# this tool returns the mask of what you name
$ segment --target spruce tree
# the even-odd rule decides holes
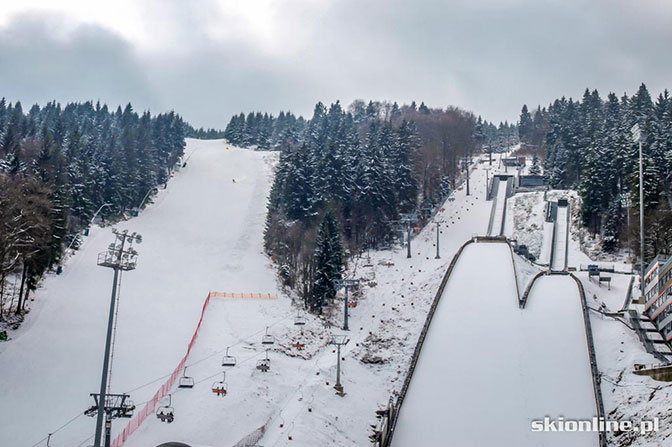
[[[333,300],[336,295],[336,290],[333,281],[337,279],[341,279],[344,268],[343,263],[343,250],[341,245],[339,232],[335,221],[331,213],[327,212],[318,229],[316,241],[316,245],[313,257],[313,263],[314,279],[312,285],[310,298],[307,304],[311,311],[317,313],[321,313],[321,309],[329,300]]]

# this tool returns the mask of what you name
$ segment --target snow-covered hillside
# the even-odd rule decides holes
[[[228,447],[250,434],[258,434],[260,446],[367,445],[376,410],[400,389],[428,309],[447,266],[460,245],[475,234],[486,234],[492,202],[485,201],[486,173],[482,165],[472,166],[471,195],[460,185],[430,223],[412,239],[412,258],[406,258],[406,248],[366,253],[351,260],[348,275],[364,280],[358,305],[350,310],[349,344],[342,351],[342,381],[346,394],[343,398],[335,394],[336,353],[328,343],[330,334],[341,334],[342,304],[328,310],[322,320],[307,314],[308,324],[303,328],[293,325],[298,309],[277,285],[275,272],[262,247],[266,200],[277,154],[232,148],[221,141],[188,140],[189,162],[140,216],[117,226],[144,235],[137,270],[123,274],[111,391],[129,392],[139,408],[154,394],[183,356],[209,291],[278,294],[277,299],[212,299],[188,362],[187,373],[197,381],[193,389],[171,389],[176,420],[168,425],[151,416],[124,444],[130,447],[151,447],[170,440],[208,447]],[[98,389],[112,272],[96,265],[96,257],[112,240],[110,228],[93,228],[80,250],[69,259],[61,276],[49,275],[38,292],[26,321],[10,342],[0,345],[0,445],[21,447],[46,446],[46,434],[54,432],[51,446],[84,446],[91,442],[94,423],[81,413],[93,403],[88,394]],[[224,398],[213,395],[209,387],[222,376],[221,360],[228,345],[239,363],[227,371],[228,395]],[[610,343],[599,327],[596,336],[606,347],[597,346],[599,364]],[[265,356],[267,347],[272,369],[265,374],[254,367]],[[527,312],[532,312],[547,292],[533,292]],[[260,344],[267,326],[276,341],[271,347]],[[624,294],[620,282],[615,282],[613,291],[600,290],[600,296]],[[440,224],[440,259],[435,259],[437,220]],[[570,264],[579,252],[576,241],[570,240]],[[118,433],[128,420],[114,421],[114,433]],[[606,364],[611,373],[624,365]],[[576,324],[571,314],[561,324]],[[476,360],[488,353],[472,350]],[[292,345],[304,342],[305,349],[299,351]]]
[[[342,398],[334,394],[336,356],[327,344],[329,332],[310,316],[302,338],[293,321],[297,310],[278,288],[270,261],[262,254],[262,237],[266,202],[275,154],[226,147],[222,141],[188,140],[187,154],[192,154],[188,163],[140,216],[117,226],[143,234],[138,269],[123,275],[111,391],[129,393],[138,406],[151,397],[183,355],[208,291],[279,293],[278,300],[213,300],[206,313],[200,335],[187,362],[189,374],[197,380],[196,388],[172,393],[176,422],[167,426],[152,417],[125,444],[138,447],[175,439],[206,446],[229,446],[264,424],[266,435],[260,442],[265,445],[367,444],[375,409],[399,389],[427,309],[447,264],[460,244],[474,233],[485,233],[491,204],[485,201],[485,172],[478,168],[473,171],[470,197],[461,186],[436,217],[443,221],[441,232],[441,259],[435,259],[436,225],[430,225],[413,239],[413,258],[407,259],[403,249],[371,253],[371,259],[355,259],[350,267],[353,276],[367,280],[358,307],[351,309],[350,340],[343,353],[343,382],[347,395]],[[85,445],[93,432],[93,421],[80,414],[92,404],[88,394],[98,389],[112,271],[96,266],[96,256],[112,241],[110,229],[94,228],[80,251],[69,260],[62,275],[48,277],[40,289],[26,323],[0,355],[0,372],[5,379],[0,385],[0,445],[31,446],[74,419],[51,438],[52,445]],[[238,366],[226,372],[230,395],[219,399],[210,392],[210,386],[221,374],[220,360],[227,345],[238,358]],[[272,370],[265,374],[255,370],[256,360],[266,355],[260,339],[267,325],[277,341],[270,351]],[[342,310],[340,306],[327,312],[333,333],[341,333]],[[303,352],[291,346],[299,338],[307,344]],[[114,433],[123,428],[126,420],[115,420]]]

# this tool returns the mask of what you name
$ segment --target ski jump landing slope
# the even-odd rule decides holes
[[[557,216],[554,231],[555,231],[552,258],[551,270],[556,271],[562,271],[566,269],[567,265],[567,254],[568,232],[568,206],[558,206],[557,211]]]
[[[519,309],[511,256],[508,245],[501,243],[476,243],[466,247],[452,272],[431,324],[397,422],[392,445],[399,447],[413,445],[482,446],[512,445],[519,446],[598,446],[598,433],[548,433],[531,431],[531,420],[562,416],[566,419],[589,419],[597,414],[580,300],[573,280],[568,277],[546,277],[537,281],[526,309]]]
[[[161,189],[153,204],[129,221],[118,223],[117,228],[141,233],[145,241],[136,247],[140,254],[136,270],[123,274],[120,292],[119,313],[111,392],[126,392],[156,380],[130,394],[137,405],[149,398],[181,359],[198,320],[204,299],[210,290],[277,293],[275,274],[262,252],[263,225],[275,154],[230,148],[221,140],[202,141],[187,139],[186,154],[193,154],[185,167],[175,174],[165,190]],[[113,272],[96,265],[96,254],[105,251],[113,239],[110,228],[93,227],[78,253],[69,259],[61,276],[51,275],[45,280],[24,326],[13,336],[14,340],[0,346],[0,447],[30,447],[73,417],[73,422],[51,438],[51,446],[78,446],[93,434],[94,421],[81,415],[92,403],[89,393],[98,393]],[[223,311],[213,323],[211,314],[199,350],[217,351],[287,316],[290,324],[293,313],[286,298],[261,302],[218,302],[214,309]],[[203,361],[192,373],[199,380],[221,371],[219,355],[212,358],[210,368]],[[159,430],[152,437],[140,432],[143,447],[176,439]],[[246,433],[244,424],[239,424],[239,430],[224,438],[215,430],[219,443],[235,440]],[[214,325],[218,331],[217,343],[209,344],[207,338]],[[126,418],[114,421],[115,434],[127,424]],[[190,433],[184,432],[183,440],[208,445],[209,439],[186,439]],[[176,417],[183,421],[187,415],[183,407],[176,407]],[[239,377],[231,373],[229,384],[238,386]],[[197,413],[191,416],[194,425],[204,417]],[[201,386],[209,389],[212,379]]]

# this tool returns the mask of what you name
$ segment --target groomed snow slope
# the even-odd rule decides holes
[[[568,206],[558,206],[557,211],[557,216],[555,224],[555,239],[553,248],[551,269],[555,271],[561,271],[566,269],[567,263],[567,249],[568,227]]]
[[[576,286],[570,278],[552,277],[540,279],[535,286],[525,310],[519,310],[509,249],[505,244],[471,244],[465,249],[452,274],[432,322],[400,414],[394,437],[394,445],[446,445],[473,446],[500,445],[505,438],[507,445],[532,446],[593,446],[597,444],[597,433],[535,433],[530,430],[530,420],[561,416],[574,419],[593,417],[596,413],[580,303]]]
[[[187,140],[187,154],[194,152],[186,167],[176,174],[166,190],[161,190],[154,204],[130,221],[121,223],[116,227],[142,233],[145,241],[137,247],[140,254],[137,270],[123,274],[111,392],[125,392],[170,373],[184,353],[209,290],[277,293],[275,273],[261,250],[266,201],[271,179],[271,170],[276,154],[236,149],[227,150],[224,141]],[[96,257],[113,239],[110,229],[94,227],[79,252],[66,263],[62,276],[48,276],[37,295],[35,307],[24,325],[11,342],[3,344],[0,358],[0,446],[29,447],[70,419],[79,415],[92,404],[89,393],[98,391],[113,271],[96,265]],[[219,321],[222,343],[233,344],[283,319],[290,326],[293,313],[285,297],[272,302],[216,303],[215,308],[242,307],[236,317]],[[52,446],[76,446],[93,433],[94,420],[81,416],[52,438]],[[163,381],[157,381],[131,394],[137,404],[150,397]],[[224,348],[220,345],[200,347],[199,355],[206,351]],[[246,325],[246,317],[260,314],[253,325]],[[126,424],[126,419],[114,423],[115,432]],[[218,371],[209,368],[208,375]]]

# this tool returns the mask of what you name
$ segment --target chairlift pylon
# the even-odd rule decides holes
[[[186,375],[186,371],[187,367],[185,366],[184,368],[182,377],[180,377],[178,385],[178,388],[186,388],[190,389],[194,387],[195,382],[193,378]]]
[[[157,408],[156,413],[157,418],[162,422],[172,423],[174,420],[174,410],[172,406],[172,395],[168,394],[169,401],[167,405],[161,406]]]
[[[222,360],[222,366],[228,367],[232,367],[236,365],[236,357],[229,355],[229,347],[226,348],[226,353]]]
[[[262,338],[262,344],[265,345],[273,345],[275,342],[274,336],[269,334],[268,331],[268,325],[266,328],[266,333]]]
[[[270,369],[270,360],[268,356],[268,350],[266,350],[266,357],[257,361],[256,369],[257,369],[263,372],[268,372]]]
[[[214,382],[212,386],[212,392],[218,396],[224,397],[227,393],[228,388],[225,377],[226,377],[226,373],[224,370],[223,374],[223,378],[222,381]]]

